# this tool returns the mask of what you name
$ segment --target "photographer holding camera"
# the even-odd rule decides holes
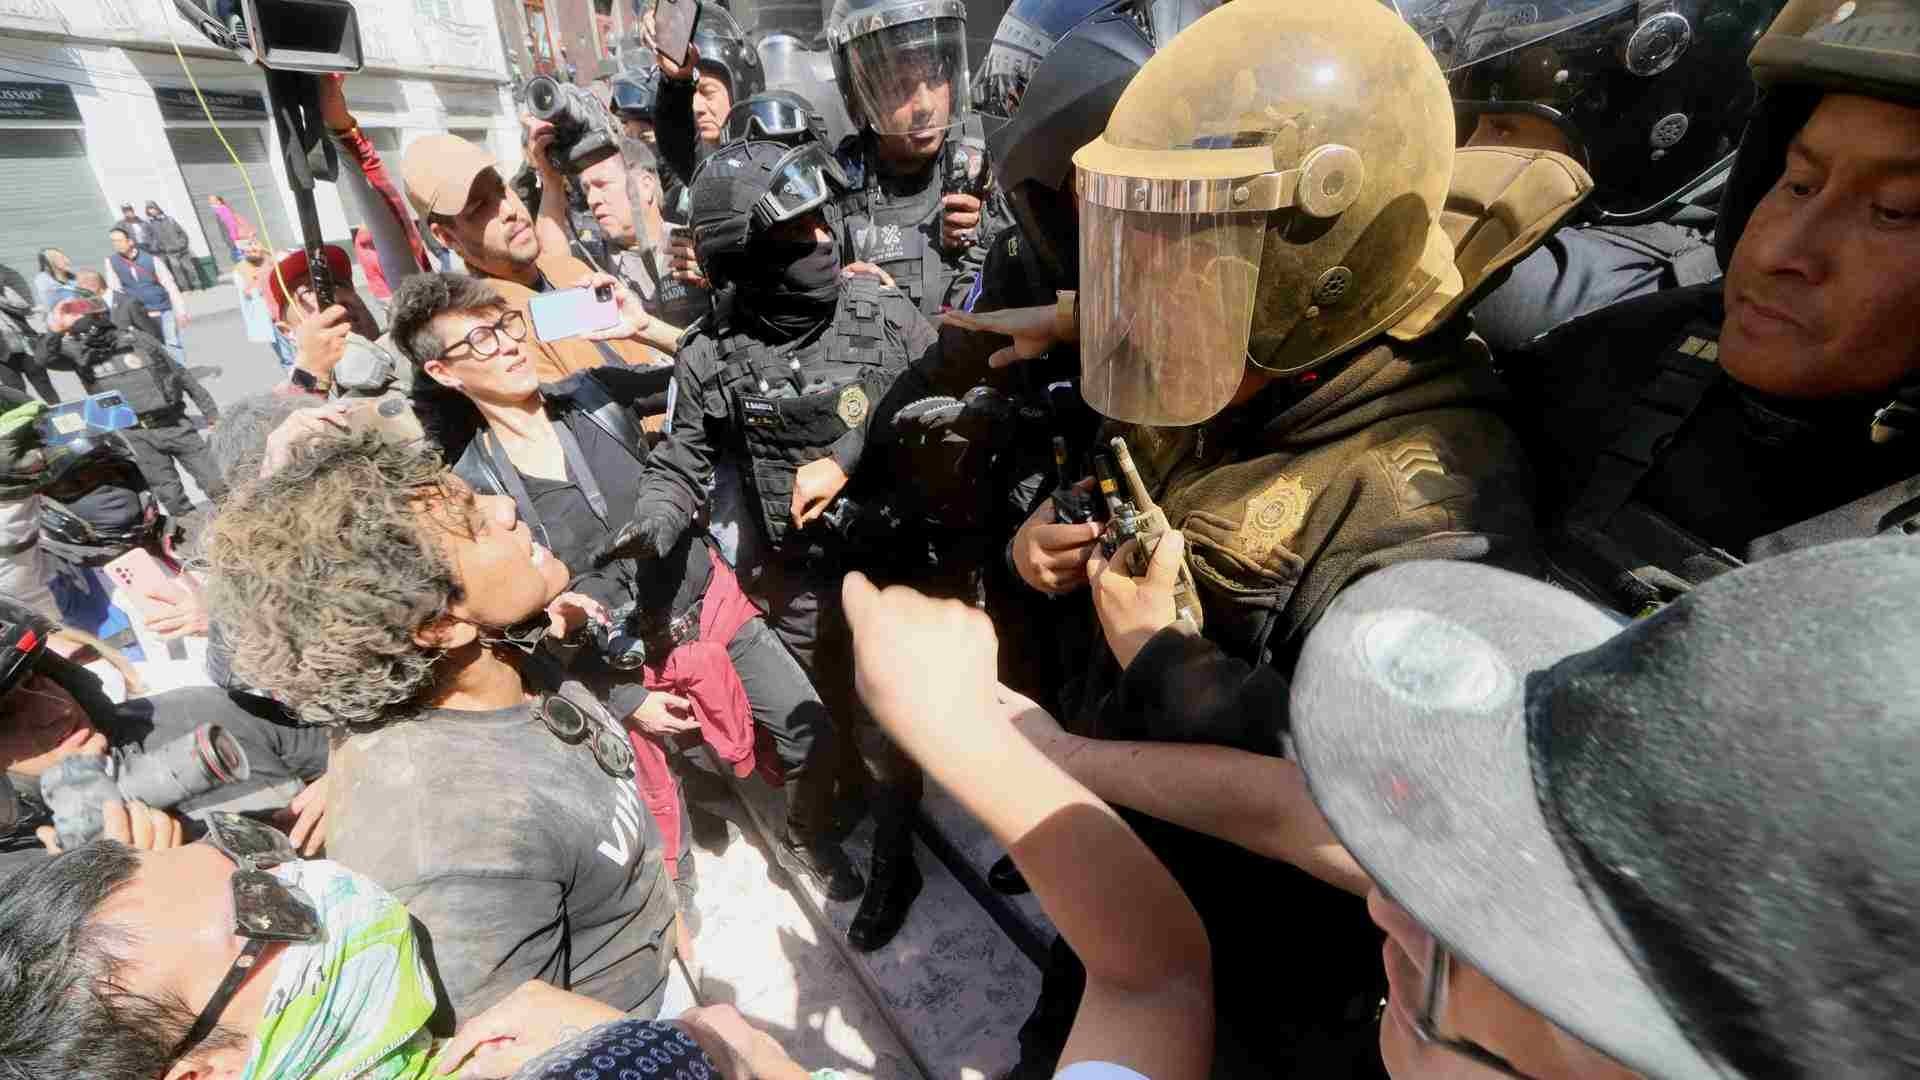
[[[644,669],[619,670],[623,658],[606,656],[593,675],[613,714],[647,740],[635,740],[642,789],[662,829],[670,869],[686,854],[685,814],[664,753],[666,743],[703,740],[737,777],[753,772],[755,724],[769,733],[787,784],[789,812],[784,846],[775,852],[786,869],[814,877],[835,900],[859,895],[861,880],[839,847],[827,838],[832,779],[820,763],[827,746],[825,710],[811,684],[747,599],[727,565],[712,552],[704,537],[688,531],[671,550],[619,561],[576,579],[571,588],[601,603],[645,649]],[[660,409],[668,373],[607,366],[543,385],[522,348],[527,326],[485,283],[457,275],[419,275],[403,283],[394,302],[396,342],[417,369],[417,385],[445,388],[421,399],[425,407],[465,414],[435,425],[447,429],[465,423],[478,429],[453,468],[477,493],[510,497],[534,537],[569,567],[588,570],[592,551],[629,523],[651,453],[641,433],[641,416]],[[677,873],[683,892],[691,893],[691,859]]]
[[[525,203],[509,189],[491,154],[462,138],[445,134],[422,137],[410,146],[403,159],[402,172],[409,200],[435,240],[459,254],[472,274],[486,280],[523,319],[528,318],[527,303],[535,294],[585,285],[594,270],[559,247],[544,242]],[[649,367],[675,346],[678,337],[654,330],[649,320],[629,328],[627,337],[605,340],[578,337],[545,342],[529,338],[529,352],[541,380],[556,381],[576,372],[615,362]],[[614,153],[610,141],[605,152]]]
[[[206,724],[219,727],[247,760],[252,782],[300,779],[310,783],[286,808],[286,821],[296,840],[312,853],[326,841],[325,809],[328,739],[325,730],[288,724],[275,708],[257,699],[242,699],[212,688],[183,688],[114,705],[103,693],[97,676],[47,648],[54,625],[21,603],[0,596],[0,722],[0,765],[7,781],[0,793],[0,881],[45,860],[53,842],[54,819],[41,788],[42,777],[74,757],[112,754],[123,773],[134,758],[164,751]],[[107,837],[148,847],[177,845],[182,835],[180,822],[165,812],[139,802],[123,801],[100,806]]]

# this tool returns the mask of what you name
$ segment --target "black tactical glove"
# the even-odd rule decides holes
[[[592,559],[595,568],[602,568],[619,559],[656,559],[671,550],[678,538],[676,532],[668,521],[658,516],[643,516],[623,527],[616,535],[593,552]]]
[[[0,501],[18,501],[33,495],[45,480],[46,465],[41,436],[35,422],[46,407],[41,403],[0,387]]]

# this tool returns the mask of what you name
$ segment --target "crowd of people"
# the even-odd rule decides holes
[[[659,1019],[674,956],[692,951],[700,902],[692,849],[732,784],[776,784],[786,807],[767,844],[787,878],[852,909],[849,947],[889,949],[924,887],[913,831],[929,775],[1006,847],[986,884],[1035,896],[1057,930],[1011,1078],[1896,1077],[1920,1071],[1920,861],[1917,618],[1898,590],[1920,579],[1920,346],[1902,323],[1920,293],[1920,3],[1915,0],[1707,0],[1678,4],[1416,0],[1016,0],[985,63],[969,67],[962,0],[836,0],[825,34],[852,134],[833,145],[817,102],[766,83],[751,37],[706,2],[686,52],[526,115],[523,170],[453,135],[417,139],[390,175],[331,76],[318,96],[366,227],[317,266],[234,235],[235,283],[284,351],[285,385],[219,410],[178,363],[180,304],[164,215],[118,225],[103,282],[47,251],[36,283],[0,278],[0,344],[127,400],[135,426],[51,425],[18,378],[0,391],[0,1074],[104,1078],[810,1075],[731,1008]],[[189,639],[205,685],[143,694],[140,669],[50,590],[66,566],[130,566],[113,597],[148,656]],[[870,817],[872,859],[858,866],[845,840]],[[185,420],[186,397],[219,426],[209,444]],[[210,504],[188,504],[172,463],[190,469]]]

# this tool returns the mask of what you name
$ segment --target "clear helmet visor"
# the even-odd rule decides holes
[[[1434,0],[1382,0],[1414,28],[1433,53],[1443,71],[1449,73],[1474,64],[1481,63],[1626,10],[1655,8],[1658,4],[1644,0]]]
[[[879,134],[920,134],[946,130],[961,120],[969,103],[966,28],[963,18],[941,17],[889,26],[860,35],[847,43],[851,97],[869,125]]]
[[[1116,209],[1081,199],[1079,309],[1083,396],[1101,414],[1119,421],[1156,426],[1183,426],[1204,422],[1226,407],[1243,381],[1268,217],[1265,212],[1146,212]]]

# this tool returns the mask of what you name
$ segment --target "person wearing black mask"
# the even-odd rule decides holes
[[[740,545],[761,554],[737,568],[744,585],[812,679],[834,718],[837,738],[851,738],[857,710],[847,627],[839,608],[839,583],[848,553],[826,529],[815,527],[867,453],[872,415],[910,365],[935,353],[936,335],[905,295],[866,276],[842,278],[832,201],[847,190],[845,176],[824,145],[742,140],[720,147],[702,163],[692,182],[692,224],[699,260],[719,291],[715,316],[695,326],[682,341],[676,368],[677,398],[669,440],[653,455],[632,522],[601,555],[674,550],[704,505],[716,462],[730,461],[740,470],[757,543]],[[878,829],[869,887],[848,933],[855,948],[878,949],[897,933],[922,882],[912,857],[911,820],[922,778],[910,761],[869,724],[859,734],[873,780],[872,807]]]

